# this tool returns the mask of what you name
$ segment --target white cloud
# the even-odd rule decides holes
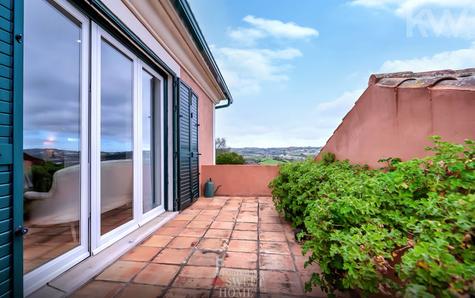
[[[247,15],[243,20],[258,29],[269,34],[274,37],[281,38],[296,39],[300,39],[319,36],[319,32],[315,29],[307,27],[300,26],[292,22],[283,22],[279,20],[274,20],[255,17],[251,15]]]
[[[239,29],[230,30],[228,31],[228,35],[234,40],[245,46],[251,46],[255,45],[256,41],[265,37],[265,33],[260,30],[253,28],[237,28]]]
[[[285,81],[289,79],[288,72],[292,67],[291,60],[303,55],[299,49],[291,47],[273,49],[269,49],[257,43],[264,39],[279,39],[294,40],[305,39],[319,35],[318,31],[312,28],[301,26],[291,22],[283,22],[279,20],[266,19],[249,15],[243,18],[243,22],[247,23],[250,27],[229,28],[227,32],[228,36],[239,43],[239,47],[223,47],[211,46],[212,50],[218,64],[230,88],[234,95],[247,95],[259,93],[261,87],[264,82],[270,82]]]
[[[243,17],[243,21],[247,23],[252,27],[248,28],[239,28],[228,30],[228,35],[233,39],[247,46],[255,44],[258,40],[269,37],[280,39],[290,39],[288,40],[306,39],[319,36],[319,32],[313,28],[301,26],[293,22],[285,22],[277,20],[261,18],[250,15]]]
[[[475,67],[475,41],[470,48],[443,52],[430,56],[401,60],[389,60],[383,63],[380,71],[384,73],[389,72],[412,71],[416,72],[449,69],[461,69]]]
[[[219,66],[222,71],[226,81],[235,95],[251,94],[260,92],[262,82],[277,81],[285,81],[289,79],[287,71],[292,67],[287,62],[303,55],[300,50],[293,48],[289,48],[280,50],[260,49],[252,49],[224,48],[212,47],[213,52]]]

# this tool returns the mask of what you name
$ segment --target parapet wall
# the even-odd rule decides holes
[[[475,139],[475,70],[447,71],[415,74],[411,73],[391,74],[371,77],[369,87],[358,100],[350,112],[343,118],[342,122],[327,142],[317,158],[324,152],[333,152],[338,160],[347,159],[354,163],[361,164],[366,164],[373,168],[384,166],[377,161],[382,158],[393,157],[398,157],[404,160],[428,155],[425,147],[431,145],[430,136],[439,135],[446,141],[462,143],[466,139]]]
[[[270,196],[271,192],[268,186],[269,182],[273,180],[278,174],[279,170],[279,166],[249,165],[203,165],[201,168],[201,180],[204,184],[210,177],[214,183],[219,188],[215,195],[220,196]],[[202,189],[204,189],[202,184]]]

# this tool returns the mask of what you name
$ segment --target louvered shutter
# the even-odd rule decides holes
[[[21,235],[14,236],[14,226],[21,225],[23,214],[22,208],[23,178],[21,174],[22,166],[22,131],[21,89],[22,79],[22,57],[21,34],[15,38],[15,33],[21,33],[22,23],[22,1],[0,0],[0,126],[0,297],[17,296],[23,296],[22,285],[22,242]]]
[[[178,191],[177,202],[177,209],[182,210],[188,206],[199,197],[199,163],[198,140],[198,96],[183,82],[178,79],[177,110],[178,127],[177,132],[178,136],[177,161],[177,187]]]
[[[190,153],[191,175],[191,182],[192,200],[198,199],[199,195],[199,160],[198,137],[198,129],[199,125],[198,120],[198,97],[192,92],[191,96],[190,111],[190,127],[191,145]]]

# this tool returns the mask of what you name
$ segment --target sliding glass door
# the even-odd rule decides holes
[[[163,212],[163,115],[163,78],[111,35],[90,20],[66,0],[25,0],[24,115],[24,221],[29,230],[24,239],[24,275],[25,293],[29,293],[90,255],[97,253]]]
[[[150,69],[143,66],[141,70],[141,95],[139,99],[139,113],[141,116],[141,121],[140,125],[142,138],[139,147],[141,147],[142,169],[142,176],[141,181],[142,191],[142,210],[143,218],[146,219],[158,212],[163,211],[163,206],[162,202],[164,196],[162,179],[164,174],[163,169],[163,144],[162,140],[163,136],[162,129],[163,110],[162,109],[163,79],[157,74]]]
[[[162,111],[163,79],[146,65],[111,35],[95,24],[92,25],[92,69],[91,146],[91,187],[92,199],[91,204],[92,242],[93,254],[113,243],[162,211],[163,184],[162,155]]]
[[[101,235],[105,234],[126,223],[133,219],[133,99],[134,92],[133,79],[134,64],[133,60],[103,38],[101,42],[101,52],[100,71],[101,75],[100,96],[100,150],[100,167]]]
[[[24,256],[25,292],[50,277],[51,273],[64,268],[64,263],[75,263],[88,256],[88,176],[88,57],[89,21],[66,1],[35,0],[25,2],[24,95],[24,141],[24,223],[29,230],[24,239]]]

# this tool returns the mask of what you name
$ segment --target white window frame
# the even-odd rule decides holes
[[[92,22],[91,43],[91,137],[91,252],[96,254],[165,211],[164,206],[164,145],[163,137],[164,133],[163,114],[163,77],[156,72],[138,58],[129,50],[96,23]],[[103,235],[100,234],[101,224],[101,177],[100,173],[101,151],[101,58],[101,40],[105,40],[133,62],[133,219]],[[143,184],[142,151],[143,147],[142,140],[142,73],[143,69],[160,82],[160,89],[158,103],[160,110],[160,161],[160,173],[162,181],[160,188],[161,204],[143,215]]]
[[[24,290],[25,296],[30,294],[48,282],[89,256],[89,226],[88,222],[89,208],[89,166],[88,162],[89,156],[89,96],[88,92],[89,80],[89,19],[66,0],[49,0],[50,4],[54,4],[55,8],[67,18],[73,17],[77,23],[81,23],[81,56],[80,69],[81,73],[80,80],[80,163],[80,191],[81,191],[79,236],[80,242],[78,246],[44,264],[24,275]]]
[[[80,179],[81,202],[80,207],[80,242],[78,246],[31,271],[24,275],[24,292],[27,296],[92,254],[96,254],[159,215],[165,211],[165,200],[170,199],[165,197],[165,142],[170,141],[164,139],[165,132],[169,124],[164,122],[164,113],[165,87],[170,89],[171,83],[165,86],[165,79],[147,64],[143,62],[112,36],[82,13],[66,0],[44,0],[57,6],[58,11],[68,17],[74,18],[76,22],[81,24],[81,34],[80,121],[80,147],[81,151],[80,164],[81,168]],[[133,220],[103,235],[100,234],[101,225],[100,184],[100,153],[101,97],[100,81],[101,75],[101,40],[104,39],[133,61],[133,189]],[[154,195],[160,195],[161,204],[148,212],[143,213],[142,150],[142,77],[143,71],[149,72],[159,83],[158,99],[156,98],[154,115],[160,115],[159,147],[160,169],[154,168],[155,173],[160,173],[160,189],[154,191]],[[157,128],[154,119],[152,127],[156,144]],[[91,96],[89,99],[89,82],[91,86]]]
[[[138,175],[136,184],[137,186],[138,198],[140,198],[137,217],[139,218],[139,223],[141,226],[165,211],[164,207],[165,195],[164,190],[165,176],[164,165],[165,161],[164,156],[164,128],[166,125],[164,122],[164,110],[163,106],[164,98],[164,78],[146,64],[140,61],[138,72],[139,70],[138,76],[139,80],[137,114],[138,115],[137,132],[138,140],[137,144],[138,160],[140,167],[137,171]],[[151,100],[159,101],[154,103],[154,115],[159,117],[160,124],[159,131],[156,130],[156,119],[153,119],[151,127],[154,136],[153,141],[155,142],[153,148],[157,150],[157,141],[159,142],[158,146],[160,150],[159,155],[160,161],[160,165],[159,169],[153,167],[154,175],[153,184],[156,180],[156,176],[158,172],[160,176],[160,188],[157,193],[155,188],[153,194],[155,196],[159,195],[160,197],[161,204],[145,213],[143,211],[143,171],[142,167],[143,163],[143,142],[142,138],[143,134],[143,127],[141,122],[143,110],[142,91],[143,73],[144,71],[150,74],[153,78],[159,82],[158,98],[156,98],[156,92]],[[152,152],[155,161],[157,157],[156,152]],[[157,131],[159,133],[159,137],[157,140]]]
[[[120,52],[131,60],[133,64],[133,72],[132,76],[133,82],[133,153],[133,177],[135,185],[136,167],[136,134],[137,127],[136,111],[137,79],[136,75],[138,66],[137,59],[129,50],[108,33],[92,21],[91,31],[91,243],[92,253],[96,254],[116,241],[138,228],[136,217],[136,193],[134,184],[133,199],[133,216],[132,220],[110,231],[101,236],[101,45],[103,40],[107,41]]]

